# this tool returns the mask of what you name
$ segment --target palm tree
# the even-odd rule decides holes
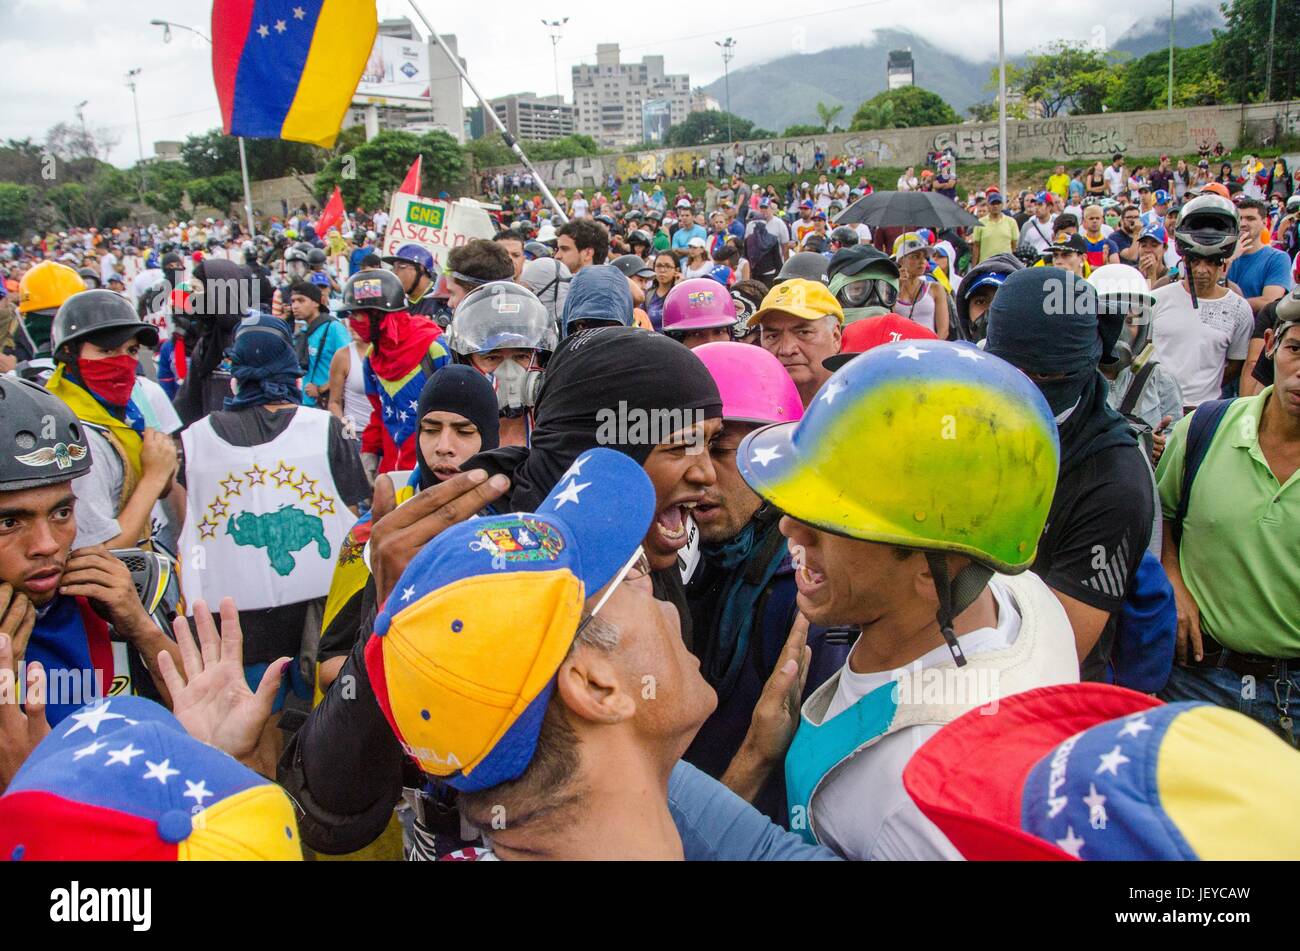
[[[843,105],[829,106],[819,101],[816,105],[816,110],[822,125],[824,131],[829,133],[835,120],[843,110]]]

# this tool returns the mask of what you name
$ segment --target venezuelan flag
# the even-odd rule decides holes
[[[375,0],[215,0],[212,13],[213,73],[226,134],[307,142],[328,148],[332,146],[373,47],[378,28]]]

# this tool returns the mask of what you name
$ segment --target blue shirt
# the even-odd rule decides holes
[[[672,239],[671,247],[676,249],[680,248],[683,249],[687,247],[690,239],[697,237],[707,241],[708,236],[706,230],[697,223],[688,229],[679,227]]]
[[[353,251],[349,258],[349,275],[356,274],[361,268],[361,263],[366,256],[376,253],[374,249],[368,246],[362,246]]]
[[[688,763],[680,760],[673,769],[668,788],[668,805],[682,842],[684,857],[687,861],[784,861],[795,860],[834,861],[840,857],[824,846],[806,844],[798,835],[778,827],[751,805],[719,782]]]
[[[1293,287],[1290,275],[1290,261],[1285,253],[1275,248],[1265,247],[1253,253],[1243,255],[1231,263],[1228,272],[1228,279],[1238,285],[1247,298],[1261,296],[1264,287],[1271,285],[1281,287],[1287,292]]]
[[[328,383],[330,368],[335,352],[350,343],[350,335],[340,320],[334,319],[326,321],[308,337],[306,374],[301,382],[304,388],[303,401],[304,405],[325,408],[313,398],[306,395],[305,388],[308,384],[313,384],[319,388],[325,387]]]

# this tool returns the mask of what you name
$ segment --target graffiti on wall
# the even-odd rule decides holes
[[[1049,120],[1017,123],[1015,137],[1015,151],[1042,151],[1045,142],[1047,154],[1069,157],[1098,156],[1127,152],[1128,146],[1117,126],[1095,126],[1091,122],[1082,120],[1055,119]]]
[[[994,128],[960,128],[937,133],[933,140],[933,151],[940,152],[950,149],[958,160],[996,160],[999,153],[999,143],[998,130]]]

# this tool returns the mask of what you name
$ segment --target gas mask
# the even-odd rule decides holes
[[[1144,361],[1153,347],[1151,336],[1152,318],[1150,311],[1144,307],[1132,311],[1125,316],[1117,338],[1110,349],[1111,360],[1102,362],[1103,369],[1118,371]]]
[[[543,377],[543,370],[535,365],[525,368],[514,360],[506,359],[501,362],[493,373],[489,374],[496,391],[499,411],[501,415],[510,418],[516,418],[524,415],[532,409],[536,404]]]
[[[892,310],[898,295],[898,278],[888,274],[874,274],[869,270],[853,276],[837,274],[831,280],[828,288],[840,303],[844,311],[846,325],[855,321],[888,313]]]

